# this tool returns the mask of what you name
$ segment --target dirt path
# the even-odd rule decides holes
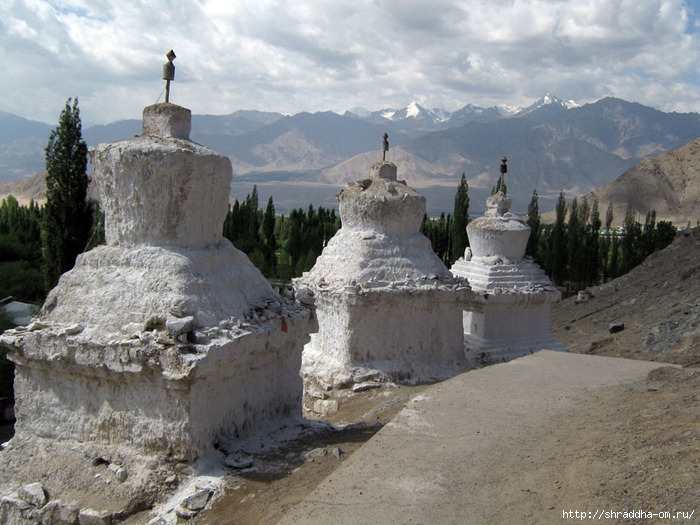
[[[277,523],[289,509],[300,502],[390,420],[415,396],[426,389],[428,385],[411,387],[400,386],[371,390],[341,400],[339,411],[324,418],[333,428],[315,430],[306,432],[296,440],[271,453],[255,455],[255,465],[250,469],[239,474],[225,477],[225,493],[203,512],[188,521],[180,518],[179,524],[206,525],[248,525]],[[148,511],[128,518],[124,525],[141,525],[148,520]]]
[[[566,522],[564,511],[590,512],[644,510],[650,513],[685,511],[694,513],[694,519],[625,519],[621,514],[606,523],[700,523],[700,405],[697,395],[700,379],[699,371],[663,371],[653,374],[656,379],[619,387],[609,387],[598,391],[565,417],[550,421],[529,437],[530,447],[512,450],[495,463],[494,469],[504,475],[491,489],[491,494],[509,494],[513,501],[510,508],[494,507],[492,517],[500,522],[523,523],[550,523],[562,520]]]
[[[700,512],[700,371],[688,369],[682,370],[661,368],[648,379],[627,385],[598,389],[592,397],[576,404],[575,410],[555,419],[542,418],[546,423],[513,440],[503,442],[499,454],[490,458],[490,472],[479,486],[464,488],[465,499],[482,502],[492,501],[486,515],[474,516],[473,523],[546,523],[562,520],[564,510],[607,511],[644,510],[650,512],[671,511]],[[351,427],[344,431],[318,434],[281,450],[277,456],[266,458],[266,469],[228,478],[226,495],[189,523],[213,524],[275,524],[295,505],[304,499],[377,431],[372,425],[386,422],[414,396],[419,394],[427,387],[404,388],[369,392],[352,400],[333,418],[338,422],[362,420],[367,424]],[[693,523],[699,520],[617,519],[614,523]]]
[[[645,379],[654,364],[609,361],[605,358],[567,356],[550,352],[469,373],[427,390],[365,446],[350,461],[322,483],[310,497],[286,515],[283,524],[353,523],[356,516],[365,522],[402,523],[554,523],[562,519],[564,510],[592,511],[599,510],[693,511],[698,502],[699,404],[686,398],[688,389],[697,391],[700,375],[686,372],[654,372],[656,382]],[[683,402],[683,409],[667,410]]]

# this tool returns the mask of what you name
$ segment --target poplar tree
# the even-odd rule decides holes
[[[637,211],[632,206],[628,205],[624,221],[624,226],[625,232],[622,241],[622,274],[626,273],[641,262],[643,258],[641,251],[640,243],[642,235],[641,225],[636,220]]]
[[[277,240],[275,234],[275,223],[276,219],[275,214],[275,210],[272,196],[270,196],[267,205],[266,210],[263,216],[262,224],[262,228],[265,245],[266,270],[265,275],[270,276],[276,276],[276,260]]]
[[[617,236],[615,232],[611,230],[614,217],[613,202],[610,201],[606,212],[605,227],[605,235],[601,246],[602,258],[602,263],[601,263],[603,274],[602,278],[603,282],[607,281],[610,276],[615,276],[615,269],[617,261],[616,254],[614,264],[613,261],[613,249],[617,251],[617,244],[616,240]]]
[[[549,273],[555,283],[560,284],[566,279],[567,275],[568,250],[567,235],[567,226],[565,222],[567,209],[564,191],[562,190],[560,193],[555,210],[556,214],[556,220],[550,236],[550,245],[548,249],[548,263]]]
[[[468,185],[465,173],[463,173],[455,197],[451,226],[451,261],[453,262],[463,256],[466,248],[469,244],[466,228],[469,221],[468,210],[469,212],[469,204]]]
[[[569,211],[568,232],[567,265],[569,281],[569,289],[578,288],[581,280],[581,269],[583,261],[581,259],[583,248],[583,229],[580,223],[580,216],[578,203],[578,199],[574,197],[571,203]]]
[[[526,254],[535,258],[537,257],[537,249],[541,226],[541,218],[539,213],[538,198],[538,194],[535,188],[533,192],[531,200],[528,206],[527,224],[530,226],[531,230],[526,249]]]
[[[49,288],[56,284],[61,274],[69,270],[74,266],[77,255],[85,251],[89,241],[93,217],[92,205],[87,199],[87,195],[89,180],[87,174],[87,146],[82,137],[82,130],[77,97],[72,102],[69,97],[60,116],[58,127],[51,132],[45,151],[46,171],[46,202],[43,215],[42,238],[45,278]]]
[[[588,275],[587,279],[589,284],[594,284],[598,282],[600,274],[600,259],[601,243],[600,236],[601,222],[599,208],[599,201],[595,197],[591,210],[587,236],[589,240],[586,247],[588,261]]]

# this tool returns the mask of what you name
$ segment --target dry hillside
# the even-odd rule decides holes
[[[27,205],[32,200],[39,203],[43,203],[46,198],[46,189],[45,180],[46,172],[42,171],[35,174],[28,178],[6,183],[0,183],[0,200],[10,195],[14,196],[22,205]]]
[[[551,324],[553,335],[571,351],[611,356],[667,362],[696,367],[700,365],[700,228],[681,232],[669,247],[648,257],[644,263],[618,279],[589,289],[592,296],[585,302],[571,296],[553,307]],[[613,323],[624,323],[624,329],[611,335],[609,326]]]
[[[25,179],[6,183],[0,183],[0,201],[10,195],[14,196],[21,205],[28,205],[31,200],[40,204],[44,203],[46,199],[46,182],[45,184],[46,171],[41,171]],[[96,199],[97,195],[92,185],[89,189],[91,199]]]
[[[640,214],[639,222],[644,222],[647,213],[656,210],[657,220],[670,221],[679,226],[696,226],[700,220],[700,139],[696,139],[678,149],[644,159],[624,173],[617,179],[591,192],[583,197],[591,204],[597,198],[599,202],[601,217],[605,221],[605,213],[610,202],[614,203],[614,225],[621,225],[629,205]],[[554,211],[543,215],[543,222],[551,223],[555,221]]]

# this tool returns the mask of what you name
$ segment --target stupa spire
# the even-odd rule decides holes
[[[172,49],[166,54],[168,61],[163,66],[163,73],[162,78],[166,81],[165,94],[165,102],[169,104],[170,86],[170,82],[174,80],[175,76],[175,67],[172,61],[177,57]]]

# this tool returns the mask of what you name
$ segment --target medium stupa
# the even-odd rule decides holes
[[[319,328],[304,349],[301,370],[307,392],[318,388],[322,390],[363,389],[385,382],[414,383],[432,381],[452,376],[466,369],[463,347],[462,310],[471,293],[465,281],[454,278],[432,250],[430,242],[419,230],[425,211],[425,198],[397,177],[397,166],[391,162],[380,161],[371,166],[370,177],[350,184],[337,195],[342,227],[330,241],[312,269],[294,282],[296,292],[315,295]]]
[[[486,200],[487,210],[483,216],[469,223],[467,229],[470,246],[465,250],[465,256],[454,263],[451,269],[453,275],[467,279],[475,294],[473,302],[464,312],[464,322],[465,352],[470,362],[485,364],[505,361],[543,349],[556,350],[566,350],[549,332],[551,305],[560,300],[561,295],[541,268],[525,253],[531,228],[520,218],[509,212],[511,201],[501,190]],[[505,158],[500,172],[505,173]]]

